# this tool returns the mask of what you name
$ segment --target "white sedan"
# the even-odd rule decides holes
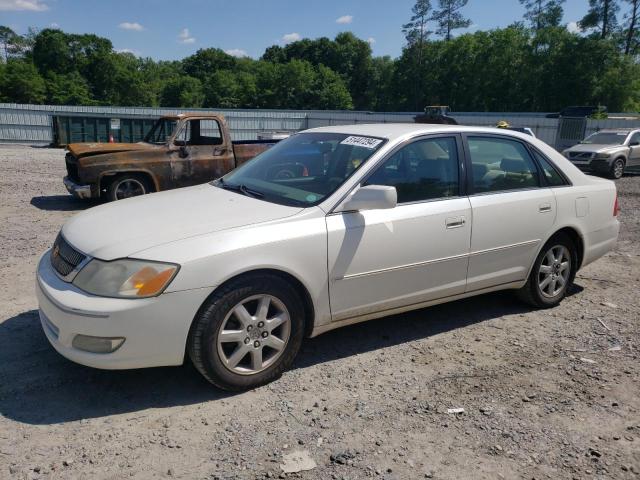
[[[211,383],[228,390],[248,389],[273,380],[291,365],[304,339],[346,325],[497,290],[512,289],[533,306],[554,307],[564,298],[577,270],[612,250],[619,232],[616,189],[613,182],[585,175],[548,145],[525,134],[498,129],[457,126],[380,124],[318,128],[295,134],[219,180],[206,184],[102,205],[76,215],[65,224],[51,249],[42,256],[36,276],[42,328],[55,350],[75,362],[99,368],[122,369],[183,364],[187,356]]]

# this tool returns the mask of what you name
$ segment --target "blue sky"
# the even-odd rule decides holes
[[[414,0],[210,0],[111,0],[107,1],[87,0],[0,0],[0,24],[7,25],[19,33],[26,33],[28,26],[40,29],[52,26],[74,33],[93,33],[111,39],[115,48],[158,59],[179,59],[191,54],[200,48],[217,47],[236,55],[247,55],[258,59],[266,47],[305,37],[314,38],[322,36],[334,37],[339,32],[348,30],[371,43],[375,55],[400,55],[404,41],[400,26],[410,17]],[[522,18],[523,10],[518,0],[471,0],[462,12],[473,21],[472,29],[488,29],[504,26]],[[566,0],[564,23],[574,22],[582,17],[587,9],[588,0]]]

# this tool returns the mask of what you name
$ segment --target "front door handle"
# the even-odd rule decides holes
[[[445,224],[447,229],[459,228],[464,226],[466,222],[466,220],[464,216],[460,216],[462,217],[450,217],[446,219]]]
[[[544,213],[551,212],[552,209],[551,204],[540,204],[539,207],[539,211],[540,213]]]

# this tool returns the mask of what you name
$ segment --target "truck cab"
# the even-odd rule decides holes
[[[159,118],[142,142],[130,144],[122,143],[84,143],[70,144],[65,159],[68,174],[64,179],[64,184],[70,193],[80,198],[103,198],[113,201],[154,192],[204,183],[220,177],[275,144],[278,140],[233,142],[224,117],[218,114],[204,113],[188,113],[190,114],[169,115]]]

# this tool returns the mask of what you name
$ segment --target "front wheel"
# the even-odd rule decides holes
[[[114,201],[144,195],[153,191],[153,189],[148,179],[142,175],[136,174],[122,174],[116,176],[109,184],[107,188],[107,197],[109,201]]]
[[[536,259],[535,263],[526,284],[518,292],[519,297],[527,303],[540,308],[548,308],[558,305],[565,296],[574,278],[577,265],[577,258],[576,249],[570,238],[560,233],[547,242]]]
[[[220,388],[232,391],[245,390],[265,384],[279,377],[293,362],[302,342],[304,330],[304,309],[298,294],[292,286],[280,277],[272,275],[251,275],[234,281],[213,294],[202,307],[195,320],[189,336],[188,353],[193,363],[206,379]]]
[[[623,175],[625,166],[625,162],[623,159],[619,158],[614,161],[610,169],[609,176],[612,179],[620,179]]]

